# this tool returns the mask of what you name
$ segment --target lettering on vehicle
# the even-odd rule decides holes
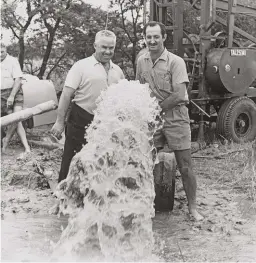
[[[231,49],[231,56],[246,56],[246,50],[244,49]]]

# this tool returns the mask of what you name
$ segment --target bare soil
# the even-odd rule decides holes
[[[163,261],[194,261],[256,262],[256,202],[255,197],[256,185],[255,162],[251,144],[239,145],[228,144],[224,145],[216,143],[203,150],[198,151],[193,154],[194,171],[198,178],[198,209],[206,218],[200,222],[193,222],[188,218],[186,200],[179,174],[177,175],[176,186],[175,203],[173,211],[169,213],[157,213],[153,221],[153,227],[156,241],[155,252]],[[51,241],[56,242],[67,221],[65,217],[59,218],[48,214],[49,208],[54,204],[53,190],[56,184],[62,153],[62,149],[50,150],[37,147],[32,148],[32,154],[28,160],[15,160],[23,148],[18,141],[14,141],[9,150],[1,159],[1,185],[2,191],[1,195],[2,241],[2,261],[40,261],[35,255],[40,256],[40,260],[47,259],[51,248]]]

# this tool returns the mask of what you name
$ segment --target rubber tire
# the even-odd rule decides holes
[[[224,126],[225,118],[224,118],[226,111],[228,108],[229,102],[230,104],[230,99],[229,99],[225,101],[221,106],[220,110],[218,112],[216,124],[216,132],[217,136],[219,135],[223,135],[224,137]]]
[[[216,130],[217,135],[221,135],[225,138],[233,141],[237,143],[240,143],[252,141],[256,138],[256,104],[250,98],[246,97],[235,97],[228,100],[224,102],[219,111],[217,119]],[[235,122],[237,118],[241,113],[247,113],[250,117],[251,124],[250,122],[249,130],[244,136],[240,137],[236,134],[235,129]]]

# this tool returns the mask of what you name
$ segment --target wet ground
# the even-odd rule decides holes
[[[220,146],[215,145],[194,154],[193,160],[196,174],[198,175],[198,200],[199,210],[206,218],[201,222],[191,222],[188,216],[185,197],[180,178],[177,174],[175,202],[174,209],[171,213],[157,213],[153,221],[153,228],[156,242],[155,253],[164,261],[195,261],[256,262],[256,223],[255,188],[256,176],[252,166],[250,166],[251,149],[250,145],[236,146],[232,145]],[[2,261],[49,261],[49,254],[54,244],[58,239],[61,233],[61,229],[66,226],[67,218],[49,215],[48,211],[54,201],[52,191],[56,178],[60,163],[61,150],[48,150],[33,147],[33,153],[28,160],[16,161],[16,158],[21,151],[20,143],[13,143],[7,155],[2,156],[1,164],[2,208],[1,215]]]

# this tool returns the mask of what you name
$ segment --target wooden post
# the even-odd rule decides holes
[[[57,108],[57,103],[56,105],[55,101],[51,100],[37,105],[34,107],[25,109],[2,117],[1,118],[0,126],[2,127],[15,123],[28,119],[33,116],[46,112],[53,110]]]

